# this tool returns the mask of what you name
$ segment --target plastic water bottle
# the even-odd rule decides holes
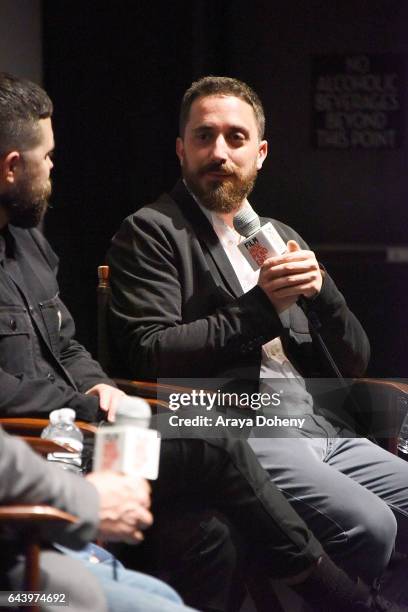
[[[79,428],[75,425],[75,418],[76,414],[74,410],[69,408],[62,408],[51,412],[49,416],[50,424],[45,428],[41,434],[41,438],[50,440],[60,444],[68,444],[75,452],[55,452],[47,454],[47,459],[56,463],[63,469],[81,473],[83,442],[83,435]]]

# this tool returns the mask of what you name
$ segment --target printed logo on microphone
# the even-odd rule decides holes
[[[151,480],[157,479],[159,466],[160,444],[160,439],[158,431],[127,425],[102,426],[97,432],[94,450],[94,470],[112,470],[134,475],[138,475]]]
[[[103,447],[101,452],[102,462],[100,469],[103,470],[113,470],[117,469],[117,463],[120,457],[120,453],[118,449],[118,439],[117,435],[111,436],[107,435],[103,442]]]
[[[248,251],[251,256],[258,265],[258,266],[262,266],[262,265],[267,257],[268,253],[268,249],[260,243],[256,237],[245,242],[245,247]]]

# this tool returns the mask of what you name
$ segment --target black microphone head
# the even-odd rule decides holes
[[[236,231],[241,235],[247,238],[256,232],[261,227],[260,220],[258,216],[249,203],[247,202],[238,212],[233,219],[233,224]]]

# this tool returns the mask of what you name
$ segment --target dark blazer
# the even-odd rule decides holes
[[[156,202],[142,208],[127,218],[113,239],[107,260],[111,268],[112,300],[110,317],[112,341],[116,347],[115,360],[130,376],[154,379],[161,377],[237,377],[258,378],[261,356],[261,346],[272,338],[281,336],[287,355],[304,376],[331,376],[332,372],[313,337],[306,316],[296,304],[281,319],[262,290],[257,286],[244,294],[234,271],[210,223],[180,180],[171,193],[162,195]],[[321,292],[308,306],[320,318],[321,333],[344,376],[358,376],[364,372],[369,358],[369,344],[362,327],[348,308],[344,298],[326,272]],[[302,238],[291,228],[277,221],[271,220],[284,240],[294,239],[304,248],[308,248]]]
[[[98,412],[98,398],[83,395],[83,393],[97,383],[110,382],[106,375],[85,349],[74,339],[75,329],[73,319],[60,298],[56,275],[58,259],[39,230],[26,230],[9,226],[3,234],[6,242],[6,261],[0,267],[0,412],[1,416],[16,415],[39,415],[46,416],[54,409],[68,406],[76,409],[78,418],[93,420]]]

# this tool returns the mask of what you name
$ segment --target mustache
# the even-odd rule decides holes
[[[199,172],[200,175],[206,174],[208,172],[219,172],[227,175],[235,175],[235,167],[229,164],[221,162],[212,162],[201,168]]]

